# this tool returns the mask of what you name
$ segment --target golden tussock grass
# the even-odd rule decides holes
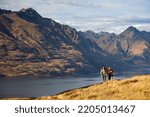
[[[106,82],[93,85],[80,88],[67,91],[61,93],[56,95],[50,96],[44,96],[36,98],[7,98],[10,99],[25,99],[48,100],[149,100],[150,98],[150,75],[139,75],[141,76],[136,76],[132,78],[120,80],[116,80],[106,81]]]
[[[139,76],[136,76],[132,78],[128,79],[118,80],[114,80],[108,81],[104,83],[101,83],[90,86],[80,88],[64,92],[57,95],[51,96],[45,96],[37,98],[35,99],[41,100],[45,100],[49,99],[54,100],[149,100],[150,98],[150,75],[143,75]]]

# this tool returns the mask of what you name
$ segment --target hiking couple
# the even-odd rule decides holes
[[[103,82],[105,82],[108,75],[108,80],[111,80],[113,75],[113,70],[110,66],[108,69],[106,67],[102,67],[101,72],[100,70],[100,74],[103,80]]]

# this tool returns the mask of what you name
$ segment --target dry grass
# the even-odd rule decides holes
[[[90,86],[80,88],[71,90],[70,91],[66,91],[62,93],[52,96],[44,96],[37,98],[30,98],[28,99],[47,100],[149,100],[150,98],[150,75],[142,75],[140,76],[136,76],[132,78],[129,79],[117,80],[108,81],[104,83],[101,83]],[[12,99],[22,99],[20,98],[9,98]],[[25,98],[23,99],[27,99],[29,98]]]
[[[132,78],[128,79],[120,80],[116,80],[108,81],[104,83],[86,87],[85,88],[81,88],[68,91],[65,92],[57,95],[51,96],[45,96],[37,98],[39,100],[45,100],[49,99],[56,100],[54,99],[61,100],[98,100],[122,100],[120,99],[127,100],[146,100],[150,99],[150,75],[144,75],[140,76],[136,76]]]

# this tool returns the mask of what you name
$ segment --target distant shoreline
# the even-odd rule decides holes
[[[0,79],[6,78],[7,79],[20,78],[44,78],[42,77],[49,78],[58,78],[62,77],[66,78],[71,77],[76,77],[74,78],[78,77],[76,78],[85,77],[97,77],[100,75],[98,73],[94,73],[92,74],[79,74],[65,75],[55,75],[57,76],[51,75],[39,75],[35,76],[37,75],[30,76],[32,75],[18,76],[8,76],[0,75]]]

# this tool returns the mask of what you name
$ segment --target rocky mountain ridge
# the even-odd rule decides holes
[[[90,35],[90,37],[85,37],[90,33],[88,32],[82,32],[83,34],[81,35],[87,35],[84,37],[95,41],[104,51],[116,56],[120,57],[120,59],[121,59],[134,62],[149,62],[150,58],[150,32],[143,31],[139,31],[139,30],[132,26],[130,26],[124,31],[118,35],[117,34],[104,32],[100,33],[94,33],[93,31],[93,35]],[[98,36],[95,36],[96,35]]]
[[[113,66],[117,70],[124,70],[131,66],[136,64],[139,65],[139,61],[145,62],[149,60],[150,50],[149,41],[149,33],[144,31],[139,31],[132,27],[123,32],[119,35],[107,33],[108,32],[95,33],[92,31],[82,32],[75,29],[69,26],[58,23],[53,20],[49,18],[44,18],[33,9],[29,8],[30,9],[23,9],[19,11],[0,10],[0,76],[18,77],[19,76],[51,76],[49,77],[72,75],[86,75],[94,73],[98,73],[100,68],[104,65],[109,66]],[[122,67],[118,66],[119,63]]]
[[[12,11],[0,10],[1,15],[0,16],[0,72],[1,76],[34,76],[45,75],[54,76],[82,74],[86,74],[91,73],[97,71],[97,67],[108,60],[104,59],[108,56],[94,41],[84,39],[84,37],[77,32],[76,29],[66,25],[62,25],[49,18],[44,18],[37,13],[34,9],[30,8],[28,9],[23,9],[17,12]],[[96,57],[96,60],[92,57]]]

